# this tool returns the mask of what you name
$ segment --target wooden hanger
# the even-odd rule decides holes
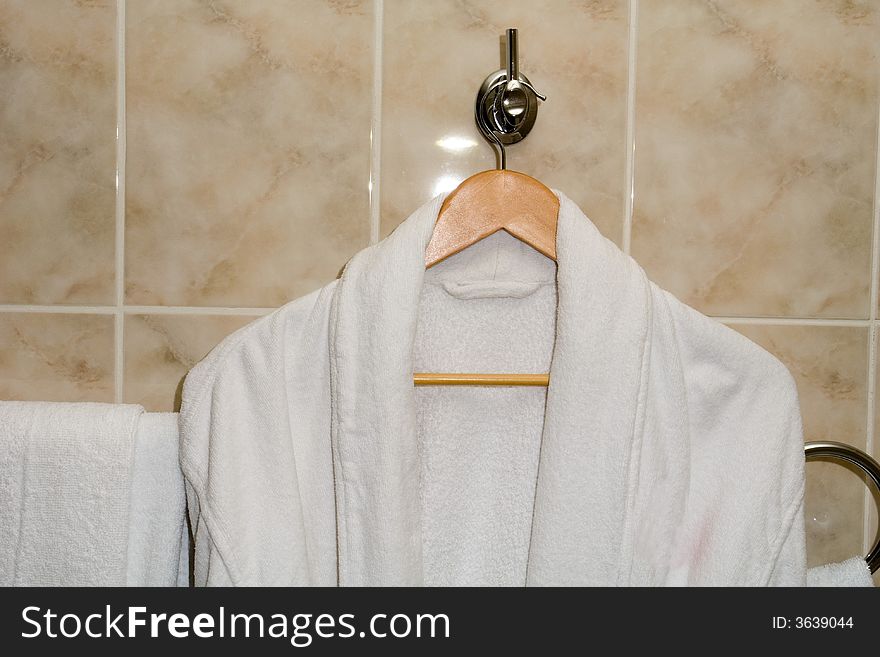
[[[537,113],[538,100],[546,100],[518,70],[517,30],[507,29],[506,70],[499,70],[487,77],[477,95],[475,118],[478,127],[484,136],[499,148],[499,165],[497,169],[480,172],[468,178],[449,194],[441,206],[425,256],[425,266],[429,268],[500,230],[504,230],[551,259],[556,260],[556,240],[559,200],[550,189],[532,177],[506,169],[506,152],[500,134],[511,144],[525,137],[534,123]],[[414,373],[414,385],[548,386],[549,374]]]
[[[462,182],[445,200],[440,209],[433,233],[426,250],[425,263],[427,269],[500,230],[504,230],[549,258],[556,261],[556,237],[559,203],[557,196],[547,187],[532,177],[513,171],[498,169],[480,172]],[[418,373],[414,373],[414,385],[549,386],[549,374]]]
[[[513,171],[496,169],[477,173],[464,181],[448,195],[440,209],[432,236],[426,250],[426,269],[434,265],[502,229],[555,261],[556,257],[556,230],[559,206],[559,200],[549,188],[532,177]]]
[[[547,187],[535,179],[522,173],[501,169],[482,171],[467,179],[448,195],[440,209],[433,233],[426,250],[425,263],[427,269],[500,230],[504,230],[549,258],[556,261],[556,237],[559,203],[557,196]],[[549,386],[549,374],[418,373],[414,373],[414,385]]]

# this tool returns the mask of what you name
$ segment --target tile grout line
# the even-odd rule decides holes
[[[872,213],[872,235],[870,297],[869,317],[872,321],[869,333],[866,436],[866,450],[869,455],[874,456],[877,373],[877,343],[878,337],[877,310],[880,299],[879,281],[880,275],[880,102],[878,102],[875,142],[875,180]],[[870,490],[865,490],[863,520],[863,547],[866,552],[870,549],[874,536],[869,536],[870,516],[873,499]]]
[[[74,305],[0,304],[0,313],[93,314],[101,315],[130,314],[201,315],[243,315],[260,316],[273,312],[278,307],[187,306],[159,305],[121,305],[118,311],[116,305],[96,306]],[[779,325],[805,326],[854,327],[869,327],[873,320],[880,330],[880,319],[832,319],[801,317],[774,317],[718,316],[708,315],[711,319],[726,324]]]
[[[50,305],[26,304],[0,304],[0,313],[35,313],[58,314],[86,314],[109,315],[115,315],[117,311],[116,305],[98,306]]]
[[[876,397],[877,342],[878,334],[877,311],[878,297],[878,269],[880,265],[880,211],[875,208],[872,218],[872,241],[870,299],[871,307],[869,313],[871,319],[869,333],[868,372],[867,376],[866,433],[865,449],[868,454],[874,456]],[[864,496],[863,521],[863,548],[866,553],[870,548],[874,538],[869,535],[869,530],[873,500],[870,489],[866,489]],[[875,188],[875,199],[874,204],[876,207],[878,193]],[[880,166],[880,158],[877,165]]]
[[[118,310],[116,305],[100,306],[42,305],[30,305],[0,304],[0,313],[86,314],[107,315],[154,314],[177,315],[227,315],[260,316],[268,314],[278,308],[272,307],[225,307],[203,306],[157,306],[123,305]]]
[[[115,226],[115,296],[114,319],[114,401],[121,404],[123,400],[124,326],[124,281],[125,265],[124,261],[125,239],[125,196],[126,154],[125,41],[125,0],[117,0],[116,27],[116,61],[117,65],[116,96],[116,181]]]
[[[818,326],[841,327],[868,327],[872,324],[870,319],[833,319],[798,317],[749,317],[727,316],[715,316],[709,315],[713,320],[726,324],[792,326]]]
[[[631,252],[634,194],[635,106],[636,78],[636,55],[638,27],[638,0],[629,0],[629,23],[627,71],[626,124],[625,144],[626,154],[624,193],[625,200],[623,233],[622,238],[622,249],[628,256]]]
[[[369,200],[370,204],[370,245],[376,244],[379,240],[380,230],[381,165],[382,121],[383,52],[383,24],[384,4],[383,0],[373,0],[373,71],[370,148]]]
[[[145,314],[184,315],[228,315],[251,316],[263,316],[278,309],[274,307],[221,307],[171,306],[148,306],[128,305],[124,307],[124,314]]]

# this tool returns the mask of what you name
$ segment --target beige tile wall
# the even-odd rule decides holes
[[[807,438],[841,440],[880,454],[876,407],[878,303],[877,160],[880,1],[756,0],[510,0],[417,2],[410,0],[94,0],[0,1],[0,399],[136,401],[155,411],[175,408],[182,375],[225,335],[282,303],[331,280],[354,252],[388,233],[418,204],[495,161],[471,121],[473,97],[481,78],[500,66],[503,29],[520,27],[522,69],[549,98],[529,139],[509,151],[510,165],[570,194],[606,235],[639,260],[653,279],[695,307],[730,324],[786,362],[798,382]],[[808,465],[809,553],[813,563],[851,556],[872,540],[875,524],[860,481],[837,465]]]

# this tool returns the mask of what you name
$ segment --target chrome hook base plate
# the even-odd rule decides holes
[[[508,79],[506,70],[500,69],[487,77],[483,82],[477,94],[475,105],[475,115],[476,123],[484,137],[491,143],[495,143],[496,138],[504,145],[514,144],[525,138],[532,128],[536,120],[539,100],[531,87],[531,83],[525,75],[519,72],[517,79],[525,83],[521,88],[525,104],[519,108],[524,115],[517,117],[516,127],[511,126],[501,113],[504,112],[504,98],[498,98],[503,92]],[[494,131],[495,138],[488,133],[486,129]]]

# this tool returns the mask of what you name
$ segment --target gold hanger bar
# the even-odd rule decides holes
[[[439,385],[448,386],[452,385],[459,386],[540,386],[547,387],[549,383],[549,374],[491,374],[469,373],[414,373],[414,385],[419,386]]]

